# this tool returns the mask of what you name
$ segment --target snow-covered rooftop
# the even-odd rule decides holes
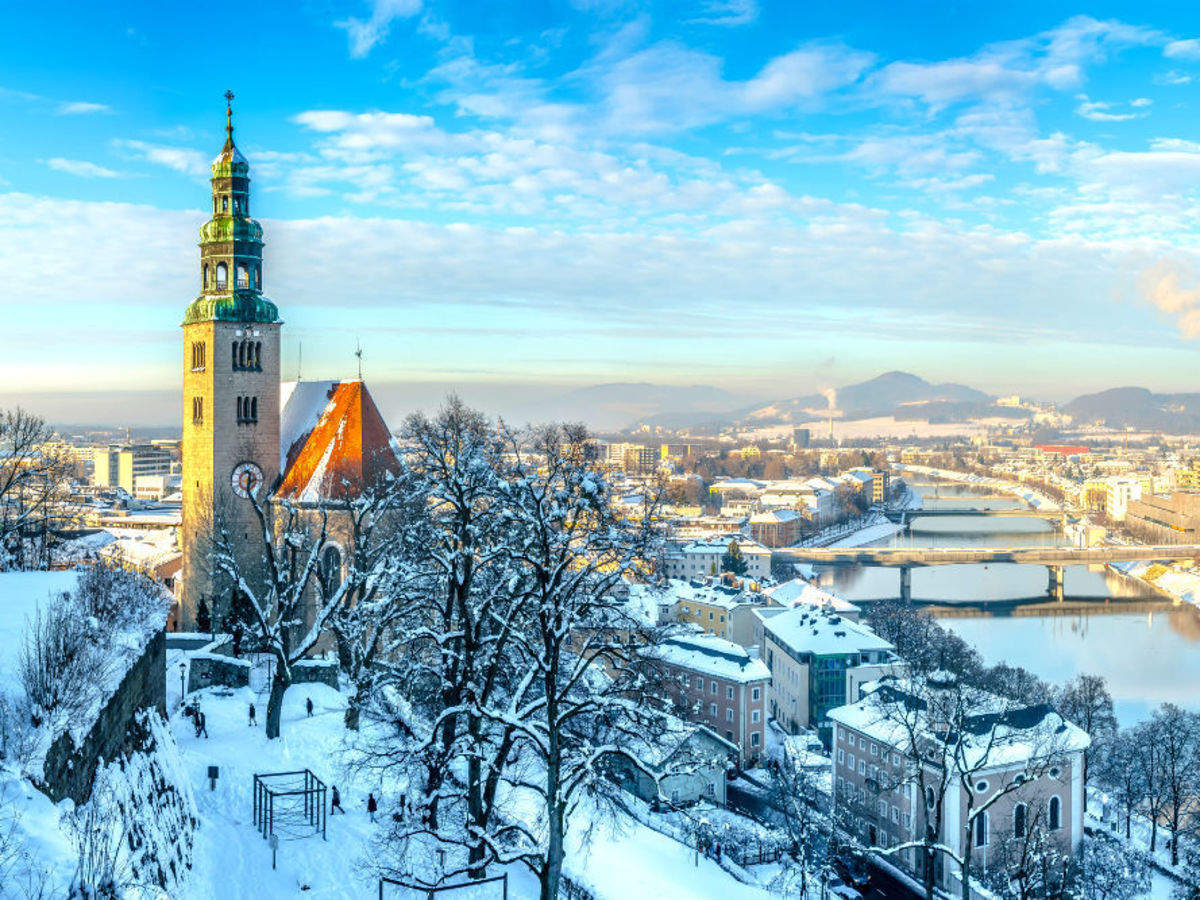
[[[879,651],[888,652],[894,650],[894,646],[877,635],[867,626],[853,622],[829,609],[814,609],[805,606],[793,608],[764,619],[764,629],[773,639],[799,653],[810,653],[821,656]]]
[[[956,708],[962,703],[971,711],[967,716],[955,716],[963,731],[961,746],[956,736],[939,743],[960,748],[947,756],[948,765],[964,765],[965,770],[1019,765],[1029,760],[1085,750],[1092,741],[1085,731],[1066,720],[1047,704],[1022,705],[982,690],[966,689],[968,698],[947,703],[947,708]],[[945,733],[945,726],[928,712],[930,705],[937,709],[936,691],[927,683],[888,678],[877,683],[869,694],[857,702],[830,710],[829,719],[904,751],[909,749],[912,734],[929,736]]]
[[[769,679],[770,671],[762,661],[737,644],[709,634],[671,636],[646,652],[651,656],[672,665],[709,675],[744,683]]]
[[[824,590],[800,578],[796,578],[764,589],[763,594],[782,606],[810,607],[821,608],[828,607],[841,614],[855,615],[861,612],[860,607],[837,595]]]

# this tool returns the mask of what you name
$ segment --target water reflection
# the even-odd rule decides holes
[[[1024,667],[1053,682],[1062,682],[1082,672],[1105,675],[1123,725],[1138,721],[1162,701],[1200,710],[1200,610],[1164,601],[1154,590],[1098,567],[1074,566],[1065,568],[1064,602],[1055,602],[1047,595],[1048,575],[1045,567],[1008,564],[976,564],[912,569],[912,592],[917,601],[931,606],[943,623],[974,645],[989,662],[1005,661]],[[878,542],[874,546],[915,547],[1017,547],[1066,545],[1063,535],[1042,519],[963,517],[916,518],[909,532]],[[862,567],[822,571],[822,582],[849,599],[862,602],[899,595],[899,573],[893,569]],[[983,496],[989,492],[967,485],[942,485],[937,488],[918,486],[929,508],[1020,508],[1019,501]]]

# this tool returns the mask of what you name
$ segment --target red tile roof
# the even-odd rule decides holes
[[[283,477],[275,496],[300,502],[343,501],[354,498],[389,471],[397,471],[400,465],[391,445],[391,435],[369,392],[361,381],[330,382],[324,392],[325,405],[311,424],[305,423],[291,436],[291,445],[282,448],[284,458]],[[298,391],[288,401],[299,397]]]

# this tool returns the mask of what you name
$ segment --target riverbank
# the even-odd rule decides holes
[[[1109,563],[1108,568],[1119,575],[1136,581],[1149,587],[1173,602],[1190,604],[1200,610],[1200,574],[1191,563],[1174,565],[1146,561],[1140,562]]]
[[[1052,511],[1061,509],[1060,504],[1045,494],[1024,484],[991,477],[918,465],[900,465],[896,467],[903,472],[937,478],[991,489],[1011,494],[1016,498],[1028,503],[1032,508],[1041,511]]]

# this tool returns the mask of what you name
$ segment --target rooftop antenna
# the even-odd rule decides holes
[[[357,359],[358,367],[358,380],[362,382],[362,348],[358,337],[356,335],[356,348],[355,355]]]

